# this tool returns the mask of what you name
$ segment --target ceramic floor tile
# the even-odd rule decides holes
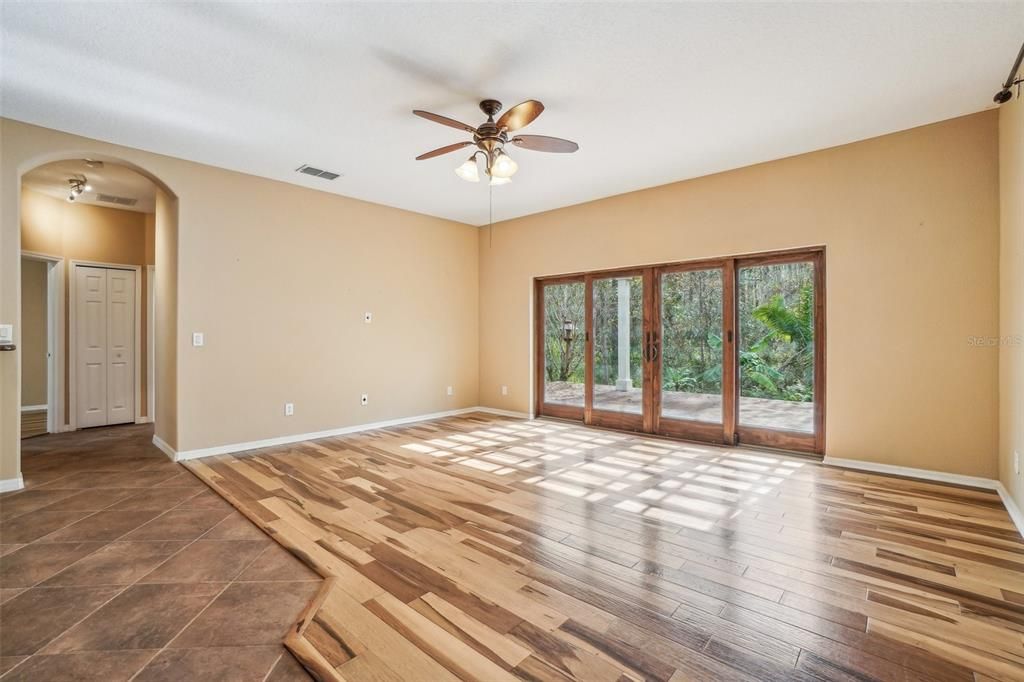
[[[205,535],[203,539],[244,540],[255,540],[270,537],[239,512],[234,512],[219,523]]]
[[[307,682],[312,679],[299,662],[286,650],[274,667],[266,679],[266,682]]]
[[[129,588],[55,640],[41,652],[46,654],[67,653],[82,651],[100,651],[162,648],[223,589],[223,585],[206,583],[167,585],[137,585]]]
[[[129,585],[150,572],[174,554],[186,546],[187,542],[177,541],[153,541],[151,542],[115,542],[107,545],[61,572],[46,581],[45,586],[72,585]]]
[[[3,678],[3,682],[33,682],[50,681],[93,680],[108,682],[128,682],[157,652],[153,650],[133,650],[131,651],[87,652],[70,654],[48,655],[39,655],[31,657]]]
[[[167,513],[139,528],[123,538],[125,540],[179,540],[190,541],[196,539],[214,526],[231,512],[223,510],[174,510]]]
[[[69,587],[65,588],[32,588],[0,605],[0,622],[4,625],[0,630],[0,656],[32,654],[80,620],[97,609],[121,589],[116,587]]]
[[[41,509],[58,501],[77,494],[73,491],[65,490],[26,490],[15,494],[0,496],[0,521],[31,511]]]
[[[37,511],[30,514],[24,514],[7,521],[0,522],[0,543],[8,544],[27,543],[40,538],[88,516],[90,512],[77,511]]]
[[[137,489],[125,488],[99,488],[95,489],[77,492],[69,491],[59,491],[63,492],[73,492],[70,496],[56,501],[44,508],[45,511],[100,511],[108,508],[115,503],[124,498],[128,497],[137,492]]]
[[[281,645],[271,646],[226,647],[187,649],[165,649],[135,678],[139,682],[178,682],[182,680],[229,680],[259,682],[264,680],[284,650]]]
[[[296,581],[313,580],[318,581],[323,579],[296,557],[277,543],[273,543],[236,579],[240,581]]]
[[[272,541],[268,539],[259,541],[235,541],[197,540],[140,580],[141,583],[216,582],[227,582],[236,578]]]
[[[159,487],[139,492],[135,490],[133,495],[114,504],[110,510],[151,510],[166,511],[176,507],[195,495],[200,491],[188,488],[169,488]]]
[[[102,511],[93,514],[77,522],[39,539],[43,542],[96,541],[104,540],[111,541],[115,540],[159,515],[159,511]]]
[[[296,617],[318,590],[321,584],[317,582],[233,583],[183,632],[171,643],[170,648],[188,648],[212,646],[232,646],[262,644],[279,644]]]
[[[25,546],[13,553],[0,557],[0,584],[5,588],[30,587],[48,578],[77,561],[102,547],[104,543],[96,542],[73,542],[71,543],[36,543]]]

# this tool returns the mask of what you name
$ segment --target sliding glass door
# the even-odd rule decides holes
[[[592,369],[588,374],[587,389],[588,423],[627,430],[644,430],[644,415],[648,412],[649,392],[649,378],[645,376],[649,371],[645,349],[647,287],[644,283],[650,274],[639,271],[606,276],[587,277],[591,334],[587,355]]]
[[[584,278],[580,277],[540,282],[536,304],[539,318],[537,341],[540,358],[538,379],[536,388],[539,398],[538,413],[562,418],[583,419],[585,400],[585,381],[587,370],[585,358],[587,333]]]
[[[824,250],[817,248],[538,280],[538,352],[537,414],[580,420],[588,424],[726,444],[742,443],[821,453],[824,447]]]
[[[658,269],[657,332],[659,355],[655,360],[657,380],[655,431],[668,435],[718,442],[729,442],[725,430],[727,379],[731,374],[730,356],[727,351],[726,310],[726,291],[730,285],[725,263],[704,263],[694,266],[679,266]]]

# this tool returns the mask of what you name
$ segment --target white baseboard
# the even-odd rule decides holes
[[[902,476],[916,479],[971,487],[996,491],[1000,497],[1019,533],[1024,537],[1024,514],[999,480],[947,473],[930,470],[883,464],[857,460],[834,458],[826,456],[822,461],[825,465],[858,470],[867,472]]]
[[[20,473],[16,478],[0,480],[0,493],[11,492],[24,488],[24,483],[22,475]]]
[[[183,461],[268,447],[337,436],[437,419],[476,412],[482,412],[504,416],[526,418],[524,414],[492,408],[475,406],[471,407],[355,425],[314,432],[296,434],[255,441],[236,443],[177,452],[172,458],[176,461]]]
[[[1009,492],[1004,486],[1001,481],[996,481],[996,489],[1012,520],[1020,533],[1024,536],[1024,513]]]
[[[481,406],[469,410],[509,417],[525,419],[533,419],[532,415],[527,413],[501,409]]]
[[[823,460],[824,465],[906,477],[985,489],[996,490],[998,482],[993,479],[954,474],[930,470],[877,463],[859,460],[843,459],[826,456]]]
[[[47,411],[48,407],[47,403],[40,405],[21,405],[21,412]]]
[[[179,461],[178,454],[171,446],[158,436],[154,434],[152,441],[155,446],[159,449],[173,461]]]

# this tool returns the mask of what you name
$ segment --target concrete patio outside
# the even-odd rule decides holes
[[[761,427],[809,433],[813,432],[814,414],[814,403],[750,397],[740,397],[740,423],[745,426]],[[662,417],[718,423],[722,420],[722,399],[721,395],[667,391],[662,392]],[[626,390],[618,390],[615,386],[595,384],[594,408],[611,411],[640,413],[642,409],[642,388],[636,386]],[[584,384],[568,382],[547,382],[545,386],[545,402],[559,404],[584,406]]]

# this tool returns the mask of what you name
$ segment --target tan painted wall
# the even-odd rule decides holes
[[[162,279],[177,267],[179,282],[172,347],[162,339],[169,320],[158,313],[157,434],[171,422],[162,412],[177,405],[177,440],[171,432],[165,439],[186,450],[334,428],[476,405],[478,360],[477,228],[88,139],[4,119],[0,129],[0,319],[17,320],[18,270],[17,186],[20,173],[63,154],[125,160],[157,176],[177,196],[177,264],[163,246],[159,209],[156,220],[156,270],[158,307],[170,305]],[[0,479],[17,472],[17,365],[21,353],[2,353],[0,359]],[[191,332],[205,331],[206,346],[192,348]],[[177,375],[177,395],[169,399],[163,392]],[[285,401],[295,402],[295,416],[283,417]],[[160,361],[165,352],[176,355],[176,367]],[[374,313],[372,325],[363,324],[363,311]],[[359,406],[360,393],[370,394],[369,406]],[[454,386],[455,396],[445,396],[446,385]]]
[[[21,195],[21,236],[22,250],[65,258],[64,317],[64,393],[62,397],[66,424],[70,416],[67,408],[70,388],[69,376],[71,355],[69,349],[71,260],[79,260],[141,266],[146,262],[146,238],[147,214],[86,204],[72,203],[23,188]],[[147,416],[146,392],[147,358],[145,341],[146,317],[145,305],[147,284],[143,268],[142,276],[141,347],[140,361],[142,386],[141,415]]]
[[[23,350],[22,373],[22,405],[45,405],[47,401],[47,264],[41,261],[22,259],[22,338]]]
[[[827,455],[986,477],[996,475],[998,351],[969,344],[969,337],[998,334],[998,249],[999,245],[997,113],[990,111],[858,143],[583,204],[496,224],[491,246],[484,231],[480,240],[480,392],[482,405],[526,412],[531,410],[531,281],[535,276],[825,244],[827,248]],[[501,384],[509,385],[510,395],[500,396]]]
[[[1024,509],[1024,461],[1021,474],[1015,473],[1012,458],[1015,451],[1024,459],[1024,100],[1019,98],[999,107],[1001,225],[999,363],[1000,387],[999,478],[1020,507]]]
[[[156,435],[162,439],[172,448],[177,449],[179,438],[178,407],[178,372],[177,349],[180,345],[171,341],[178,338],[179,307],[178,303],[179,253],[177,246],[179,241],[177,200],[158,188],[156,196],[156,211],[154,215],[154,238],[156,302],[156,365],[155,380],[157,388],[156,403]]]

